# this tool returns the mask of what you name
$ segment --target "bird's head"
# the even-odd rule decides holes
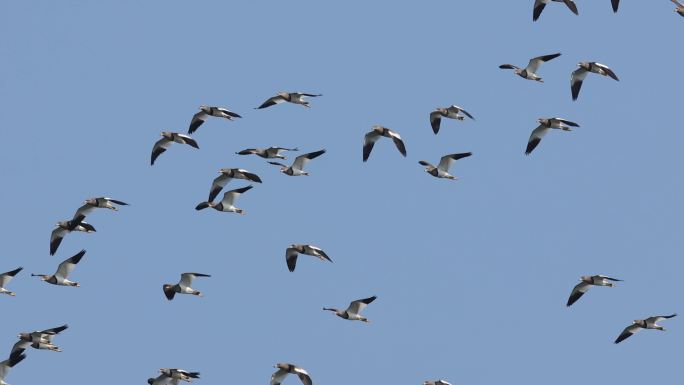
[[[210,107],[205,105],[200,105],[199,109],[205,112],[209,112],[210,111]]]
[[[20,340],[28,341],[32,338],[30,338],[30,333],[21,333],[17,335]]]
[[[170,139],[172,138],[172,133],[168,132],[161,132],[161,134],[160,135],[165,138]]]
[[[92,205],[96,205],[96,203],[97,203],[95,198],[89,198],[91,199],[87,199],[82,203]]]
[[[536,120],[538,121],[537,122],[543,125],[548,125],[549,120],[544,118],[540,118]]]
[[[285,98],[286,98],[290,95],[289,94],[288,92],[280,91],[282,92],[278,92],[277,95],[278,96]]]
[[[245,213],[245,210],[237,208],[235,212],[241,215],[245,215],[246,211]]]
[[[591,281],[591,277],[589,276],[582,276],[578,279],[581,281],[585,282],[589,282]]]

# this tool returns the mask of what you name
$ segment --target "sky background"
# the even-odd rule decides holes
[[[8,355],[18,333],[69,324],[70,328],[55,339],[63,353],[33,350],[6,378],[12,385],[36,384],[49,380],[74,384],[143,384],[163,366],[201,371],[200,384],[267,384],[276,362],[292,362],[307,369],[316,385],[371,384],[417,384],[441,377],[455,384],[631,383],[681,380],[684,327],[681,317],[662,322],[668,332],[645,331],[616,346],[613,341],[633,319],[683,311],[682,188],[681,65],[684,55],[677,42],[684,25],[669,1],[625,1],[614,15],[609,2],[577,0],[580,16],[573,15],[563,4],[549,4],[538,22],[532,23],[532,1],[242,1],[61,1],[2,2],[0,15],[0,107],[5,145],[0,153],[2,233],[0,271],[26,267],[9,285],[17,297],[0,296],[0,344]],[[247,215],[196,210],[221,167],[241,167],[256,173],[264,180],[236,201]],[[201,150],[175,144],[150,167],[150,152],[161,131],[185,132],[199,104],[223,106],[244,116],[235,122],[211,118],[194,135]],[[50,234],[56,221],[69,219],[85,198],[105,196],[131,203],[117,212],[98,210],[86,219],[98,232],[68,234],[55,256],[48,255]],[[258,156],[235,156],[234,151],[272,145],[329,152],[308,164],[309,177],[287,177]],[[570,100],[570,74],[582,60],[605,62],[620,78],[620,82],[589,74],[577,103]],[[405,141],[409,157],[402,158],[389,140],[378,142],[367,164],[361,161],[363,136],[376,123],[398,131]],[[563,117],[582,125],[571,132],[552,131],[528,158],[523,152],[538,117]],[[166,300],[160,287],[188,270],[213,275],[192,285],[207,296]],[[51,286],[29,273],[53,273],[59,263],[84,248],[88,252],[71,276],[82,288]],[[594,288],[569,310],[564,303],[580,275],[604,274],[626,280],[614,288]],[[545,84],[524,80],[496,67],[504,62],[524,66],[531,57],[559,52],[563,55],[540,68]],[[378,299],[364,310],[371,324],[346,321],[320,309],[377,294]],[[468,151],[475,155],[457,162],[451,171],[461,179],[456,182],[429,177],[417,161],[437,162],[442,155]],[[311,243],[326,250],[333,265],[302,255],[295,273],[288,273],[283,254],[290,243]],[[309,109],[290,104],[253,110],[277,91],[321,93]],[[460,104],[478,120],[444,120],[439,135],[432,134],[428,116],[434,107]],[[227,189],[247,185],[235,180]]]

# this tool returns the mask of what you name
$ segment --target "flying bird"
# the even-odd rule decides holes
[[[367,161],[375,143],[382,137],[391,138],[399,151],[406,158],[406,150],[405,145],[398,133],[388,128],[378,125],[373,125],[371,131],[365,134],[363,146],[363,162]]]
[[[212,202],[216,197],[221,190],[233,179],[240,179],[247,180],[258,183],[263,183],[259,176],[246,170],[237,168],[223,168],[219,170],[220,175],[214,179],[209,193],[208,202]]]
[[[287,166],[281,163],[269,161],[268,163],[279,166],[281,167],[280,171],[287,175],[292,176],[307,176],[310,174],[303,170],[304,166],[311,160],[325,153],[327,151],[324,149],[321,150],[304,154],[297,156],[291,166]]]
[[[90,198],[84,201],[82,206],[76,211],[71,221],[69,221],[69,230],[72,231],[81,224],[84,218],[98,208],[106,208],[114,211],[118,211],[118,209],[115,205],[127,206],[129,204],[122,201],[106,197],[97,197],[95,198]]]
[[[197,205],[195,209],[198,211],[210,207],[218,211],[229,212],[235,212],[241,214],[245,214],[244,210],[241,209],[234,206],[234,202],[237,197],[243,193],[251,189],[254,186],[250,185],[245,187],[228,191],[224,193],[223,199],[219,203],[207,202],[203,202]]]
[[[294,272],[296,265],[297,259],[299,254],[303,254],[313,256],[318,258],[321,260],[326,260],[332,263],[332,261],[324,251],[318,247],[312,245],[298,244],[291,244],[286,250],[286,260],[287,266],[290,272]]]
[[[595,62],[580,62],[578,65],[578,69],[572,72],[571,79],[571,85],[572,99],[577,101],[582,84],[588,73],[596,73],[600,75],[610,77],[619,82],[618,78],[610,68],[603,64]]]
[[[266,149],[256,148],[249,148],[235,153],[241,155],[249,155],[253,154],[266,159],[270,159],[274,158],[286,160],[284,159],[288,159],[281,154],[285,151],[298,151],[298,148],[285,148],[272,146]]]
[[[15,296],[17,294],[13,292],[5,288],[5,287],[12,279],[14,277],[21,271],[23,270],[23,267],[22,267],[17,268],[17,269],[0,274],[0,294],[6,294],[11,296]]]
[[[440,178],[444,178],[454,180],[458,179],[458,178],[448,173],[449,169],[455,161],[472,155],[471,151],[466,153],[458,153],[446,155],[441,158],[439,163],[437,167],[423,160],[418,163],[426,167],[425,171],[429,174],[435,177]]]
[[[671,0],[676,6],[677,7],[674,11],[679,14],[679,15],[684,17],[684,4],[681,3],[677,0]]]
[[[21,352],[30,347],[37,349],[43,349],[57,352],[61,352],[60,348],[52,343],[52,338],[68,328],[67,324],[61,326],[49,329],[38,331],[21,333],[18,335],[19,341],[14,344],[11,352],[14,353],[18,351]]]
[[[186,273],[181,273],[181,279],[179,283],[174,285],[168,284],[163,284],[163,290],[168,300],[173,300],[176,293],[183,294],[191,294],[197,296],[204,296],[201,292],[196,290],[191,287],[193,280],[198,277],[211,277],[210,275],[198,273]]]
[[[96,232],[95,228],[91,225],[83,221],[83,218],[77,218],[79,223],[75,225],[70,221],[61,221],[57,223],[54,229],[51,234],[50,241],[50,256],[55,254],[63,239],[66,234],[72,231],[78,231],[87,233]]]
[[[448,382],[440,379],[441,380],[434,380],[436,381],[430,380],[424,381],[423,385],[452,385]]]
[[[535,0],[533,11],[533,21],[537,21],[545,7],[545,6],[551,2],[562,2],[576,15],[578,15],[578,10],[576,5],[573,0]],[[613,0],[614,3],[617,0]]]
[[[341,310],[334,308],[323,308],[323,310],[332,311],[338,316],[344,319],[353,320],[358,320],[364,322],[371,322],[366,318],[359,314],[366,306],[372,302],[378,297],[373,296],[372,297],[361,299],[351,302],[346,310]]]
[[[323,95],[321,94],[316,94],[293,92],[290,93],[286,92],[278,92],[276,95],[268,99],[258,107],[254,109],[261,109],[285,102],[303,105],[305,107],[310,107],[309,102],[304,99],[304,97],[318,97]]]
[[[170,147],[172,143],[186,144],[199,150],[199,147],[197,143],[194,139],[187,135],[178,133],[170,132],[162,132],[161,134],[162,138],[160,139],[154,144],[151,157],[151,165],[154,165],[156,159]]]
[[[192,382],[193,379],[199,379],[200,372],[190,372],[182,369],[172,368],[162,368],[159,370],[161,374],[173,379],[175,379],[188,382]]]
[[[207,119],[210,116],[228,119],[228,120],[232,120],[235,118],[242,118],[239,114],[235,113],[224,108],[202,105],[200,107],[200,111],[194,114],[188,129],[188,134],[193,134]]]
[[[279,369],[271,375],[270,385],[280,385],[288,374],[296,374],[304,385],[312,385],[312,381],[309,374],[306,370],[302,368],[289,363],[278,363],[273,367]]]
[[[67,286],[71,286],[80,287],[79,283],[68,280],[69,275],[80,261],[87,251],[81,250],[80,252],[73,256],[67,259],[60,263],[56,272],[54,275],[34,274],[30,274],[33,276],[41,277],[42,280],[46,282],[54,285]]]
[[[498,67],[504,69],[513,69],[515,74],[525,79],[543,82],[543,79],[539,76],[536,73],[542,63],[549,61],[562,55],[560,53],[551,54],[535,57],[529,60],[528,66],[523,69],[511,64],[503,64]]]
[[[23,350],[19,350],[11,353],[8,359],[4,360],[5,361],[0,362],[0,385],[9,385],[5,380],[11,368],[15,366],[26,358],[26,354],[23,354]]]
[[[608,277],[603,275],[595,275],[593,276],[580,276],[580,283],[576,285],[573,289],[569,298],[566,306],[570,306],[576,302],[580,298],[589,290],[591,286],[603,286],[614,287],[614,284],[610,282],[619,282],[623,280]]]
[[[632,325],[625,328],[615,341],[614,343],[617,344],[634,334],[642,329],[654,329],[662,331],[666,331],[663,327],[657,324],[657,322],[674,317],[678,314],[673,314],[668,316],[655,316],[647,318],[643,320],[634,320]]]
[[[464,120],[464,116],[459,114],[461,112],[466,116],[474,120],[474,117],[469,113],[460,107],[455,105],[452,105],[446,108],[437,108],[430,113],[430,122],[434,133],[437,134],[439,131],[442,117],[452,119],[460,120]]]
[[[552,129],[560,129],[564,131],[572,131],[571,127],[579,127],[579,124],[560,118],[541,118],[537,120],[540,124],[537,128],[533,130],[528,141],[525,155],[529,155],[537,146],[545,135]]]

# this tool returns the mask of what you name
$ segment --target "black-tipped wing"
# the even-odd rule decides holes
[[[291,248],[287,248],[286,253],[286,261],[288,269],[290,272],[294,272],[295,269],[298,256],[298,252],[295,249]]]
[[[583,82],[586,77],[588,72],[584,68],[580,68],[572,72],[571,81],[571,86],[572,100],[577,100]]]
[[[44,330],[39,333],[46,334],[54,335],[60,333],[68,328],[68,324],[64,324],[64,325],[57,327],[49,329]]]
[[[535,0],[533,11],[533,21],[537,21],[540,16],[546,5],[545,3],[544,3],[540,0]]]
[[[120,205],[129,205],[129,204],[119,200],[115,200],[113,199],[107,198],[110,202]]]
[[[575,15],[579,15],[577,7],[573,0],[563,0],[563,1],[566,5]]]
[[[621,342],[630,337],[641,329],[640,327],[634,324],[625,328],[615,341],[614,343],[617,344]]]
[[[177,135],[182,138],[184,143],[193,147],[197,149],[199,149],[198,143],[192,138],[186,135],[180,134]]]
[[[389,132],[394,143],[397,148],[401,154],[402,154],[405,158],[407,154],[406,150],[405,145],[399,134],[393,131],[389,131]]]
[[[312,381],[309,375],[305,371],[301,370],[296,370],[300,368],[296,368],[295,371],[301,381],[304,385],[312,385]]]
[[[241,155],[248,155],[253,154],[258,150],[254,148],[250,148],[248,149],[242,150],[236,153],[236,154]]]
[[[555,120],[559,122],[563,123],[569,126],[576,127],[580,127],[579,124],[576,123],[565,119],[559,118],[552,118],[549,120]]]
[[[619,5],[620,0],[611,0],[613,11],[616,12],[618,11]]]
[[[581,282],[574,287],[568,300],[566,306],[570,306],[573,304],[586,293],[589,289],[591,285],[588,284],[584,282]]]
[[[58,227],[53,230],[51,234],[50,245],[50,255],[54,255],[56,252],[63,239],[67,232],[68,231],[59,227]]]
[[[151,156],[151,165],[155,165],[154,164],[156,160],[162,153],[166,151],[171,144],[171,143],[173,143],[165,138],[161,138],[163,139],[158,140],[153,147],[153,148]]]
[[[279,96],[275,96],[268,99],[260,105],[257,109],[261,109],[285,102],[285,99],[281,96],[277,95]]]
[[[349,312],[355,314],[359,314],[366,306],[374,301],[377,297],[378,296],[374,296],[367,298],[358,300],[351,302],[347,310]]]
[[[22,267],[17,268],[17,269],[0,274],[0,287],[3,287],[9,283],[13,277],[17,275],[19,272],[23,270],[23,267]]]
[[[380,136],[376,131],[372,131],[366,134],[365,134],[363,146],[363,162],[367,161],[375,143],[380,137]]]
[[[436,134],[438,133],[440,129],[441,120],[442,114],[438,111],[434,111],[430,113],[430,121],[433,132]]]
[[[515,70],[520,68],[516,66],[511,64],[503,64],[498,67],[501,69],[513,69]]]
[[[206,120],[207,118],[207,114],[203,111],[201,111],[195,114],[194,114],[189,126],[188,132],[189,134],[193,134]]]
[[[530,72],[535,73],[538,69],[541,64],[548,61],[558,57],[562,54],[560,53],[554,53],[556,54],[545,55],[537,57],[530,59],[530,60],[526,68],[527,71]]]
[[[665,319],[669,319],[674,317],[678,315],[675,313],[676,314],[668,315],[663,315],[650,317],[645,320],[647,324],[654,324],[661,321]]]
[[[538,145],[543,137],[545,136],[549,129],[547,126],[540,125],[532,132],[528,141],[527,147],[524,155],[529,155]]]
[[[612,69],[602,64],[598,63],[595,64],[600,67],[606,75],[617,81],[619,81],[619,79]]]
[[[460,153],[450,154],[442,157],[437,167],[437,168],[442,170],[446,172],[448,172],[449,169],[455,161],[463,158],[471,156],[472,155],[471,151],[466,153]]]

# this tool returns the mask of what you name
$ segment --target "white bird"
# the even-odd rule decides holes
[[[654,329],[662,331],[666,331],[663,327],[657,324],[657,322],[674,317],[678,314],[673,314],[668,316],[655,316],[642,320],[634,320],[632,325],[625,328],[615,341],[614,343],[617,344],[634,334],[642,329]]]
[[[559,129],[565,131],[572,131],[571,127],[579,127],[579,124],[560,118],[541,118],[537,120],[540,124],[537,128],[533,130],[528,141],[525,155],[529,155],[537,146],[545,135],[552,129]]]
[[[224,108],[211,106],[201,105],[200,107],[200,111],[194,114],[188,129],[188,134],[193,134],[207,119],[210,116],[228,119],[228,120],[232,120],[235,118],[242,118],[239,114],[235,113]]]
[[[539,76],[536,73],[541,64],[548,61],[561,56],[561,53],[557,53],[535,57],[529,60],[528,66],[523,69],[511,64],[503,64],[498,67],[504,69],[513,69],[515,74],[525,79],[543,82],[543,79]]]
[[[50,241],[50,255],[54,255],[66,234],[72,231],[78,231],[87,233],[96,232],[95,228],[91,225],[83,221],[83,217],[79,219],[79,224],[77,225],[72,224],[72,221],[61,221],[57,223],[54,229],[51,234]]]
[[[174,285],[170,284],[163,284],[163,290],[168,300],[173,300],[176,293],[183,294],[191,294],[197,296],[204,296],[201,292],[196,290],[191,287],[193,280],[198,277],[211,277],[210,275],[198,273],[190,273],[186,272],[181,274],[181,279],[179,283]]]
[[[84,218],[98,208],[105,208],[114,211],[118,211],[118,209],[115,205],[127,206],[129,203],[107,197],[97,197],[95,198],[90,198],[84,201],[82,206],[76,211],[71,221],[69,221],[69,230],[73,231],[77,226],[81,224]]]
[[[372,302],[378,297],[374,296],[368,298],[352,301],[346,310],[341,310],[334,308],[323,308],[323,310],[332,311],[338,316],[344,319],[353,320],[358,320],[364,322],[371,322],[366,318],[359,314],[366,306]]]
[[[9,385],[5,380],[11,368],[12,368],[26,358],[26,354],[23,354],[23,350],[16,351],[11,353],[9,358],[1,362],[0,363],[0,385]]]
[[[52,338],[56,335],[67,329],[69,325],[64,325],[49,329],[38,331],[21,333],[18,335],[19,341],[14,344],[11,352],[14,353],[18,351],[22,351],[30,347],[37,349],[44,349],[57,352],[61,352],[58,346],[54,345],[52,342]]]
[[[609,281],[618,282],[623,280],[608,277],[603,275],[595,275],[593,276],[581,276],[580,279],[581,282],[574,287],[569,298],[567,302],[568,307],[574,303],[581,297],[589,290],[591,286],[603,286],[614,287],[614,284]]]
[[[0,294],[6,294],[11,296],[15,296],[17,294],[13,292],[5,288],[5,287],[12,279],[15,276],[21,271],[23,270],[23,267],[22,267],[17,268],[17,269],[0,274]]]
[[[170,132],[162,132],[161,134],[162,138],[160,139],[154,144],[151,157],[151,165],[153,165],[158,157],[170,147],[172,143],[186,144],[199,150],[199,147],[197,143],[194,139],[187,135],[178,133]]]
[[[464,120],[464,116],[459,114],[461,112],[466,116],[471,119],[475,120],[473,116],[469,113],[460,107],[455,105],[452,105],[446,108],[437,108],[430,113],[430,122],[434,133],[437,134],[439,131],[442,117],[459,120]]]
[[[448,382],[440,379],[441,380],[430,380],[424,381],[423,385],[452,385]]]
[[[197,205],[195,209],[199,211],[204,209],[210,207],[218,211],[229,212],[235,212],[241,214],[245,214],[244,210],[237,208],[234,204],[235,199],[243,193],[251,189],[254,186],[250,185],[245,187],[232,190],[225,192],[223,198],[219,203],[207,202],[203,202]]]
[[[578,65],[578,69],[572,72],[571,79],[571,91],[573,100],[577,100],[582,85],[588,73],[592,72],[604,76],[610,77],[619,82],[619,80],[615,73],[610,68],[603,64],[595,62],[580,62]]]
[[[237,168],[223,168],[219,170],[220,175],[214,179],[211,187],[208,199],[209,202],[213,201],[221,190],[233,179],[240,179],[247,180],[258,183],[263,183],[259,176],[246,170]]]
[[[241,155],[248,155],[253,154],[263,158],[269,159],[274,158],[281,159],[285,160],[287,158],[281,154],[285,151],[298,151],[298,148],[285,148],[272,146],[266,149],[256,148],[249,148],[235,153]]]
[[[562,2],[576,15],[578,15],[578,10],[576,5],[573,0],[535,0],[533,11],[533,21],[537,21],[546,5],[551,2]],[[612,0],[615,1],[617,0]]]
[[[675,12],[684,17],[684,4],[681,3],[677,0],[671,0],[676,6]]]
[[[454,180],[459,179],[449,173],[449,169],[455,161],[472,155],[471,151],[466,153],[458,153],[446,155],[441,158],[439,163],[437,167],[423,160],[418,163],[426,167],[425,171],[429,174],[435,177],[440,178],[444,178]]]
[[[268,163],[279,166],[281,167],[280,171],[287,175],[292,176],[307,176],[310,174],[303,170],[304,166],[311,160],[325,153],[327,151],[324,149],[317,151],[300,155],[296,157],[292,165],[288,166],[278,162],[274,162],[270,161]]]
[[[280,385],[288,374],[296,374],[304,385],[312,385],[312,381],[308,372],[304,369],[295,365],[288,363],[278,363],[273,367],[279,369],[271,375],[270,385]]]
[[[392,139],[395,145],[401,154],[406,158],[406,149],[403,141],[398,133],[388,128],[378,125],[373,125],[371,131],[365,134],[364,138],[363,149],[363,161],[366,162],[367,161],[375,143],[382,137],[386,137]]]
[[[299,254],[303,254],[317,257],[321,260],[326,260],[332,263],[332,261],[324,251],[318,247],[312,245],[298,244],[291,244],[286,250],[286,260],[287,266],[290,272],[292,272],[295,270],[297,259]]]
[[[79,283],[68,280],[69,274],[73,271],[75,267],[80,261],[87,251],[81,250],[80,252],[73,256],[67,259],[60,263],[56,272],[54,275],[35,274],[31,274],[31,276],[36,276],[41,277],[42,280],[48,283],[55,285],[68,286],[73,286],[78,287],[81,285]]]
[[[303,105],[305,107],[310,107],[309,102],[304,99],[304,97],[318,97],[323,95],[321,94],[316,94],[293,92],[278,92],[276,95],[268,99],[258,107],[254,109],[261,109],[285,102]]]

